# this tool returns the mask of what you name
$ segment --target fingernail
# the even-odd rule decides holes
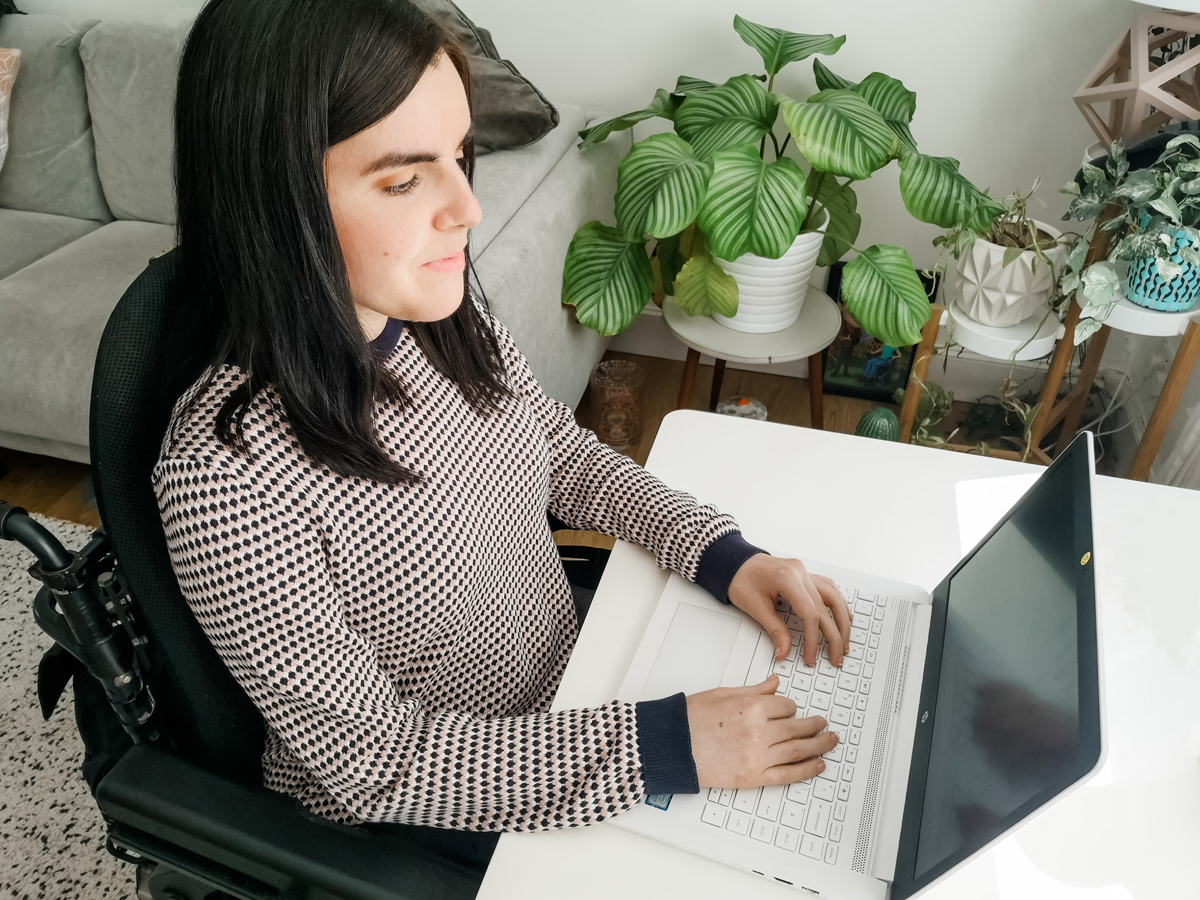
[[[818,772],[824,771],[826,767],[825,761],[818,761]]]

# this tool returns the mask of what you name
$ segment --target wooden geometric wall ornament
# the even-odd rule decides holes
[[[1098,137],[1108,146],[1118,137],[1130,138],[1153,131],[1170,122],[1200,119],[1200,46],[1192,46],[1200,32],[1200,16],[1151,9],[1138,13],[1135,25],[1114,43],[1074,96],[1074,100]],[[1173,50],[1180,51],[1167,61],[1162,50],[1176,44]],[[1107,116],[1096,105],[1108,103]]]

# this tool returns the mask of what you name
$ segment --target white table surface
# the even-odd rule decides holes
[[[925,895],[933,900],[1129,900],[1200,897],[1200,581],[1196,574],[1195,526],[1200,522],[1200,492],[1100,477],[1094,495],[1094,524],[1109,742],[1107,764],[1093,780]],[[765,548],[870,571],[933,589],[962,555],[956,498],[962,481],[1040,471],[1025,464],[692,411],[678,411],[664,418],[647,465],[658,477],[736,516],[747,539]],[[797,900],[794,890],[604,823],[596,826],[502,837],[479,894],[480,900],[554,898],[773,898]],[[667,577],[641,547],[617,543],[556,699],[555,709],[598,705],[613,699]],[[980,522],[962,522],[964,533],[979,529]]]

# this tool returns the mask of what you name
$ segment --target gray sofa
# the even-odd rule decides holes
[[[88,412],[93,361],[105,321],[125,289],[150,260],[174,244],[174,210],[171,167],[174,80],[180,46],[192,13],[153,23],[77,21],[46,15],[0,17],[0,47],[21,48],[23,58],[12,96],[9,153],[0,175],[0,446],[88,462]],[[562,261],[576,227],[595,217],[611,222],[617,163],[629,146],[627,133],[580,153],[575,134],[593,118],[577,108],[559,104],[560,125],[533,146],[479,156],[474,187],[485,216],[471,237],[472,252],[483,287],[499,318],[510,329],[547,393],[574,406],[608,340],[579,325],[559,301]]]

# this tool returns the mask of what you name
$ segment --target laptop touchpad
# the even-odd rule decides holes
[[[665,697],[681,691],[690,694],[719,687],[742,623],[742,618],[681,602],[677,608],[644,687],[643,695],[647,697]]]

